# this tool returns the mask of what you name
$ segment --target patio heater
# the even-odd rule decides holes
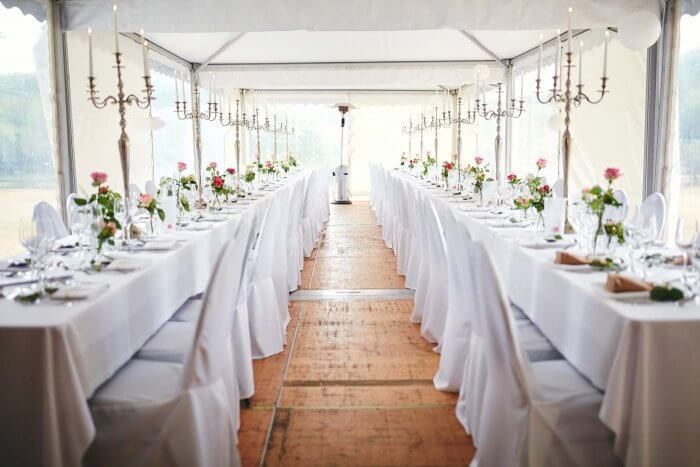
[[[340,163],[333,171],[335,194],[332,204],[351,204],[349,189],[349,180],[350,170],[349,166],[344,164],[343,155],[344,132],[345,122],[345,114],[351,109],[356,108],[348,103],[340,103],[333,106],[338,109],[341,115],[341,129],[340,152]]]

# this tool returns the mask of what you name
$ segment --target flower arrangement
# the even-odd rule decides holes
[[[544,199],[552,196],[552,192],[550,186],[546,184],[542,184],[543,180],[540,174],[541,170],[547,167],[547,160],[543,158],[539,158],[536,162],[537,170],[536,175],[527,178],[526,183],[530,192],[531,198],[530,205],[540,214],[544,209]]]
[[[473,184],[474,192],[480,195],[480,199],[483,195],[483,186],[485,181],[493,181],[494,178],[488,177],[489,164],[484,164],[484,158],[477,156],[474,159],[475,165],[468,165],[465,172],[470,175],[474,180]]]
[[[146,193],[144,193],[139,196],[138,201],[138,207],[146,210],[149,214],[149,221],[151,233],[152,235],[154,233],[153,218],[156,214],[162,222],[165,218],[165,211],[158,206],[157,199],[151,195]]]
[[[276,171],[276,167],[274,163],[270,160],[267,160],[262,168],[262,172],[266,174],[274,174]]]
[[[189,212],[191,208],[188,199],[183,192],[183,190],[192,190],[197,188],[197,183],[193,174],[188,175],[184,175],[184,173],[187,169],[187,164],[183,162],[177,162],[177,174],[173,177],[166,177],[161,179],[160,186],[162,187],[167,186],[169,190],[173,190],[178,204],[178,208],[183,210]]]
[[[400,160],[400,166],[403,167],[406,163],[407,159],[405,151],[404,153],[402,153]]]
[[[429,168],[437,163],[436,159],[432,157],[430,152],[429,151],[426,153],[426,157],[423,163],[423,169],[422,174],[423,176],[427,176]]]
[[[597,228],[595,229],[593,241],[594,253],[598,238],[603,233],[607,235],[609,247],[614,237],[620,245],[625,242],[623,226],[621,222],[604,222],[603,217],[607,206],[616,207],[621,206],[621,203],[614,197],[613,182],[622,176],[622,174],[619,168],[607,168],[604,172],[604,177],[607,182],[607,187],[603,187],[596,185],[591,188],[583,188],[581,197],[583,201],[597,219]]]
[[[229,188],[225,186],[225,181],[223,176],[218,172],[216,162],[210,162],[206,170],[208,174],[206,179],[209,184],[211,189],[215,196],[216,203],[220,205],[220,196],[227,198],[230,192]]]
[[[91,185],[98,190],[87,199],[83,198],[73,198],[74,203],[79,206],[84,206],[91,203],[99,212],[97,239],[97,252],[100,253],[105,243],[113,246],[116,233],[121,227],[121,223],[116,219],[115,212],[115,205],[121,202],[121,195],[111,190],[106,184],[108,176],[105,172],[94,172],[90,174],[91,180]]]
[[[506,177],[508,184],[512,187],[517,187],[522,181],[516,174],[512,173]]]
[[[454,168],[454,164],[452,162],[448,161],[444,161],[442,165],[442,176],[446,183],[450,173]]]
[[[291,155],[289,155],[287,160],[288,164],[292,167],[297,167],[297,161],[295,157]]]
[[[250,167],[248,167],[244,175],[244,180],[246,183],[250,183],[255,179],[256,175],[255,171]]]
[[[416,158],[412,159],[411,158],[408,162],[408,166],[411,170],[415,168],[415,167],[418,163],[418,159]]]

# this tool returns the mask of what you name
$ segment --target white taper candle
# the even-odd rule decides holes
[[[113,7],[114,30],[115,36],[115,53],[119,53],[118,24],[117,4],[114,4]]]
[[[89,75],[90,77],[94,77],[93,63],[93,50],[92,33],[92,29],[88,27],[88,34],[89,56]]]

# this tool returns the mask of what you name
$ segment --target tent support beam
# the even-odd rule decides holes
[[[458,32],[489,56],[503,68],[507,70],[509,66],[505,64],[501,58],[489,49],[482,43],[472,34],[464,30],[458,30]]]
[[[350,93],[369,94],[394,93],[398,94],[409,93],[423,93],[431,95],[434,95],[435,91],[434,87],[430,88],[418,89],[360,89],[338,88],[312,88],[308,89],[298,88],[270,88],[266,89],[256,88],[254,92],[259,93],[278,94],[298,93],[302,94],[309,93]]]
[[[203,63],[196,65],[195,70],[197,72],[208,66],[213,61],[232,46],[244,36],[245,36],[246,32],[240,32],[242,33],[237,33],[230,39],[226,42],[215,52],[206,59]]]
[[[150,38],[146,37],[148,44],[149,49],[153,50],[161,55],[162,55],[189,69],[192,65],[190,62],[176,54],[154,42]],[[135,33],[122,32],[121,35],[130,39],[136,42],[140,45],[142,44],[142,39],[140,35]]]
[[[297,66],[316,66],[320,67],[337,66],[364,66],[405,65],[464,65],[493,64],[492,60],[424,60],[416,61],[405,60],[401,61],[336,61],[314,62],[254,62],[224,63],[208,64],[209,69],[224,69],[271,67],[279,67],[283,68]]]

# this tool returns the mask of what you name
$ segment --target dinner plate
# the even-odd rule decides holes
[[[650,300],[650,291],[624,292],[620,292],[616,293],[610,292],[605,289],[604,283],[598,283],[593,285],[593,286],[597,292],[605,297],[610,299],[622,301],[637,300]]]
[[[562,264],[552,263],[552,267],[560,270],[572,272],[595,272],[588,264],[578,265]]]

